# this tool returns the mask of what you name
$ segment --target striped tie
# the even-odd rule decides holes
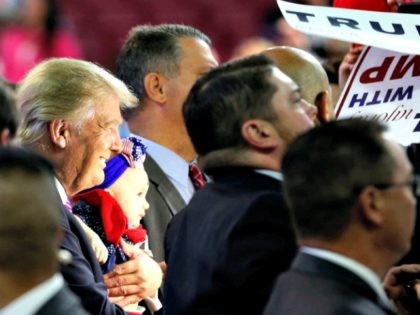
[[[72,204],[69,198],[68,197],[65,203],[64,202],[64,207],[70,212],[72,212]]]
[[[191,180],[196,191],[203,187],[205,185],[206,181],[205,176],[204,178],[203,174],[196,163],[193,162],[189,164],[189,176]]]

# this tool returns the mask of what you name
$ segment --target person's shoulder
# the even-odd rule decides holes
[[[79,298],[75,296],[75,295],[71,290],[66,287],[68,286],[63,286],[60,290],[49,299],[34,315],[45,315],[55,313],[53,314],[70,315],[89,315],[84,309],[81,304]]]

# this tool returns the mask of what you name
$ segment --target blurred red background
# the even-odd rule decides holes
[[[94,0],[60,0],[62,15],[72,23],[74,30],[81,40],[87,59],[98,63],[114,71],[115,66],[115,59],[122,44],[129,30],[137,24],[180,23],[191,25],[206,33],[212,40],[214,46],[220,57],[221,61],[225,61],[230,55],[233,48],[246,37],[260,34],[265,13],[272,8],[278,10],[275,0],[244,1],[240,0],[219,0],[215,1],[195,0]]]

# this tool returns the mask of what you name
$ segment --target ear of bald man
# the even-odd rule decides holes
[[[317,118],[319,122],[321,124],[334,120],[334,115],[331,111],[329,97],[330,97],[328,92],[327,91],[323,91],[318,94],[315,101],[315,107],[316,105],[318,111],[317,114]]]

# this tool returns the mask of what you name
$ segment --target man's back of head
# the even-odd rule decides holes
[[[309,117],[308,108],[301,101],[296,85],[286,76],[273,66],[272,62],[264,56],[254,56],[244,59],[233,61],[211,71],[196,82],[184,104],[183,111],[188,132],[204,166],[208,168],[219,163],[238,163],[245,166],[249,163],[257,168],[264,165],[254,165],[255,161],[249,160],[249,152],[257,152],[260,156],[272,155],[276,162],[265,167],[275,170],[279,169],[278,164],[285,146],[296,134],[312,126]],[[285,119],[289,112],[282,111],[285,108],[289,109],[303,119]],[[292,108],[291,103],[295,103],[296,113]]]
[[[372,269],[379,277],[409,249],[415,213],[415,200],[412,190],[412,169],[403,150],[398,144],[384,138],[385,127],[377,122],[361,120],[344,120],[330,123],[312,130],[297,139],[290,147],[283,160],[283,166],[285,194],[291,208],[300,244],[335,251],[356,260]]]
[[[54,183],[52,166],[45,160],[37,155],[19,148],[0,148],[0,214],[1,218],[0,223],[0,273],[1,283],[9,284],[0,288],[1,296],[12,299],[49,278],[58,270],[57,254],[60,216],[60,200]]]

